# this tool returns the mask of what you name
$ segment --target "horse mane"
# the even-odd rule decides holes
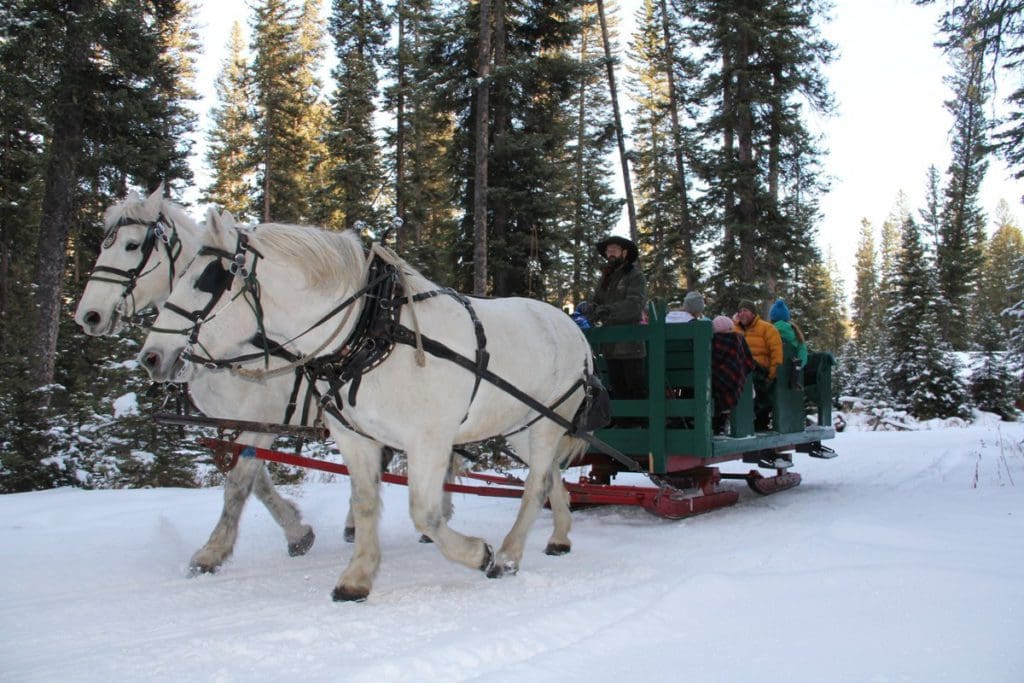
[[[303,272],[308,288],[326,290],[343,287],[350,291],[359,289],[366,283],[367,257],[361,240],[355,231],[333,232],[314,227],[285,224],[262,224],[241,231],[249,237],[253,248],[268,257],[272,255],[286,266]],[[407,293],[411,294],[436,288],[432,283],[404,260],[392,254],[392,260],[404,276]]]
[[[183,207],[169,199],[162,199],[156,212],[145,198],[133,192],[124,200],[108,208],[104,214],[103,229],[108,229],[123,218],[135,219],[147,223],[155,221],[160,213],[178,229],[183,229],[191,234],[197,233],[198,227],[196,222],[190,217]]]

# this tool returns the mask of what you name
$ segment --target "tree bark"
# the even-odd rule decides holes
[[[405,148],[406,143],[405,138],[405,99],[407,85],[405,71],[406,67],[405,60],[406,51],[405,38],[405,0],[398,0],[396,11],[398,34],[396,76],[396,101],[395,176],[395,208],[396,216],[405,220],[405,164],[406,157]],[[403,253],[406,245],[405,230],[399,229],[394,237],[398,253]]]
[[[494,70],[498,73],[491,96],[494,111],[493,132],[494,149],[498,155],[505,153],[504,144],[509,128],[509,99],[507,74],[501,72],[507,64],[507,38],[504,18],[505,12],[504,0],[492,0],[493,26],[492,39]],[[522,294],[518,286],[522,278],[517,276],[522,270],[522,263],[512,263],[509,251],[509,215],[507,202],[498,201],[490,210],[492,218],[492,248],[497,250],[498,257],[491,268],[489,263],[492,284],[492,295],[501,297]]]
[[[603,0],[596,1],[601,29],[606,65],[608,76],[610,97],[612,105],[617,140],[622,170],[624,189],[627,207],[630,230],[630,237],[635,243],[638,239],[636,212],[631,183],[628,159],[625,144],[625,139],[618,100],[614,69],[614,61],[612,57],[609,34],[605,14]]]
[[[81,18],[95,11],[96,0],[72,0],[67,3],[64,58],[60,68],[48,161],[45,174],[34,283],[37,309],[36,330],[37,352],[31,363],[31,380],[36,387],[45,387],[53,383],[64,270],[66,265],[68,238],[75,215],[75,196],[79,163],[83,154],[84,98],[88,96],[87,74],[90,56],[87,28]],[[48,392],[40,392],[40,403],[48,404]]]
[[[488,276],[487,215],[487,185],[489,146],[489,96],[491,68],[491,0],[480,0],[479,7],[480,17],[476,96],[474,202],[474,255],[473,294],[481,296],[486,294]]]
[[[754,125],[752,96],[749,69],[749,59],[752,48],[752,40],[748,29],[740,27],[739,49],[736,58],[736,129],[738,141],[737,224],[738,232],[737,236],[740,246],[740,276],[744,283],[751,284],[755,276],[755,262],[754,243],[756,212],[756,169],[754,157],[753,132]]]
[[[681,129],[679,121],[679,108],[674,75],[674,52],[672,44],[668,9],[666,0],[661,0],[661,6],[664,48],[664,65],[667,79],[676,173],[676,185],[679,196],[679,227],[682,243],[683,268],[688,290],[695,290],[698,286],[693,248],[693,222],[691,218],[688,201]]]

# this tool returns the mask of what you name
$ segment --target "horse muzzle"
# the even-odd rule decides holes
[[[117,310],[113,311],[108,315],[94,309],[90,309],[83,312],[79,312],[75,319],[77,324],[80,326],[84,333],[90,336],[108,336],[117,334],[124,327],[123,322],[123,318]]]
[[[138,361],[141,366],[146,369],[152,379],[159,382],[167,382],[182,383],[190,380],[194,367],[191,363],[187,363],[181,358],[181,354],[184,349],[169,352],[156,347],[147,347],[142,350],[138,356]]]

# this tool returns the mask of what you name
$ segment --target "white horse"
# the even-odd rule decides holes
[[[145,309],[160,306],[169,295],[173,284],[198,253],[202,231],[180,206],[163,198],[161,188],[145,199],[133,192],[122,202],[109,208],[104,219],[106,233],[102,249],[77,308],[75,320],[89,335],[114,335]],[[290,556],[302,555],[314,544],[315,536],[311,527],[303,523],[297,506],[281,496],[275,488],[262,461],[242,457],[226,477],[222,513],[206,544],[194,553],[189,564],[194,572],[213,572],[230,556],[237,538],[240,516],[248,496],[253,492],[284,531]],[[289,377],[272,378],[260,385],[223,372],[200,371],[195,373],[190,384],[190,394],[197,407],[208,415],[256,421],[277,422],[282,421],[293,383]],[[238,438],[240,443],[266,448],[272,446],[274,435],[244,431]]]
[[[255,335],[272,340],[320,367],[338,413],[329,417],[332,435],[342,420],[355,431],[407,453],[411,516],[418,530],[430,537],[446,557],[494,577],[518,571],[527,533],[549,495],[555,524],[545,552],[568,553],[571,517],[559,467],[583,451],[586,442],[571,435],[571,421],[586,396],[586,379],[593,373],[591,349],[577,326],[556,307],[530,299],[469,300],[432,283],[388,251],[375,247],[376,263],[367,257],[355,233],[329,233],[314,228],[269,224],[241,230],[212,219],[206,244],[167,301],[138,358],[156,380],[187,380],[189,364],[181,358],[236,366],[250,361],[247,344]],[[482,440],[502,434],[530,469],[517,519],[496,554],[485,541],[450,529],[442,513],[442,490],[452,445]],[[334,600],[362,600],[369,594],[381,558],[378,535],[380,457],[360,444],[346,443],[346,431],[339,447],[350,470],[356,531],[355,552],[333,591]],[[380,290],[389,280],[387,265],[396,266],[399,290]],[[515,386],[511,391],[496,386],[504,381]]]

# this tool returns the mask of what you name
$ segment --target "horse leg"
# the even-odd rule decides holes
[[[556,462],[550,471],[550,487],[548,499],[554,517],[554,528],[544,552],[549,555],[563,555],[569,553],[571,549],[571,543],[569,536],[572,524],[569,496],[562,479],[562,471]]]
[[[445,479],[445,484],[454,483],[462,469],[463,463],[463,458],[453,451]],[[454,507],[451,496],[451,492],[446,488],[443,493],[442,502],[442,513],[445,521],[450,522],[454,512]],[[419,541],[421,543],[432,543],[431,538],[425,534],[421,534]]]
[[[264,465],[261,461],[249,458],[240,458],[234,467],[228,472],[224,484],[223,505],[220,518],[205,545],[195,552],[190,561],[190,569],[193,574],[215,572],[231,555],[237,538],[239,519],[245,504]],[[244,433],[242,442],[260,447],[269,446],[273,439],[267,435]]]
[[[496,578],[506,573],[514,574],[518,571],[528,533],[545,501],[551,496],[556,528],[545,551],[551,554],[565,553],[569,545],[568,533],[571,523],[567,494],[561,484],[559,464],[563,458],[558,455],[568,448],[569,441],[563,447],[564,432],[558,425],[545,421],[537,424],[524,434],[517,435],[510,440],[519,457],[529,464],[530,469],[524,485],[524,491],[516,521],[506,536],[496,556],[494,565],[488,573],[489,577]]]
[[[351,486],[350,511],[353,518],[353,527],[355,531],[354,552],[348,565],[340,576],[332,594],[334,601],[361,601],[367,598],[380,563],[380,548],[378,530],[381,505],[379,495],[379,487],[382,463],[379,448],[371,443],[361,443],[363,439],[345,439],[346,443],[337,442],[348,468]]]
[[[354,517],[351,505],[350,506],[346,518],[344,529],[344,541],[348,543],[353,543],[355,539],[355,528]],[[390,464],[394,457],[394,450],[384,445],[381,450],[382,471],[387,471]]]
[[[274,486],[266,467],[261,467],[258,474],[253,491],[256,496],[267,508],[273,518],[285,532],[289,555],[293,557],[304,555],[312,546],[315,540],[315,535],[311,527],[307,524],[302,523],[301,514],[298,508],[293,502],[282,497]]]
[[[409,503],[410,515],[418,531],[430,538],[446,558],[471,568],[486,571],[491,567],[493,550],[483,539],[467,536],[452,530],[446,523],[443,486],[449,474],[451,460],[449,447],[433,448],[419,446],[407,453],[409,477]]]

